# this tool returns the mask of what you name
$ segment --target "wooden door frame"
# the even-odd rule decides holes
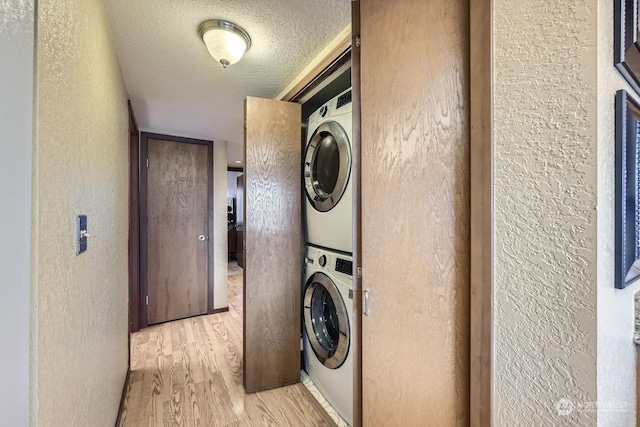
[[[301,98],[315,87],[320,82],[324,80],[344,64],[352,54],[352,35],[349,35],[336,46],[325,58],[305,76],[288,92],[279,100],[290,102],[298,102]]]
[[[361,216],[361,87],[361,52],[359,44],[360,34],[360,0],[352,0],[351,6],[352,20],[352,112],[353,119],[352,128],[352,181],[353,225],[353,269],[352,273],[353,283],[354,306],[353,325],[354,329],[353,338],[353,388],[354,392],[353,413],[353,421],[354,427],[361,427],[363,423],[362,354],[362,315],[363,311],[362,300],[363,291],[362,276],[357,274],[362,265],[361,236],[362,231]]]
[[[470,288],[471,292],[470,309],[471,344],[470,349],[470,427],[487,427],[492,425],[494,404],[493,387],[494,363],[493,359],[494,325],[493,319],[494,303],[494,190],[493,87],[493,0],[479,0],[470,2],[470,151],[471,193],[471,245]]]
[[[148,327],[147,310],[147,305],[142,303],[148,294],[148,279],[147,275],[148,255],[148,247],[147,207],[148,197],[148,171],[146,163],[148,156],[148,139],[156,139],[180,143],[203,145],[208,147],[209,166],[208,175],[208,200],[207,204],[208,214],[208,243],[207,310],[208,314],[214,314],[214,284],[213,241],[212,237],[214,228],[213,221],[213,141],[188,138],[145,132],[141,132],[140,136],[139,175],[139,202],[140,224],[140,252],[139,269],[140,275],[139,298],[139,309],[140,328]]]
[[[129,195],[129,239],[128,243],[129,255],[129,304],[128,317],[129,333],[137,332],[140,328],[140,216],[139,193],[139,156],[140,136],[138,127],[134,112],[130,101],[128,101],[129,123],[129,160],[130,164]]]

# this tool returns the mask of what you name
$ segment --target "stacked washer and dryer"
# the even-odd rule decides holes
[[[353,222],[351,170],[352,106],[350,88],[322,106],[309,117],[306,149],[303,168],[303,181],[306,192],[306,206],[305,213],[306,233],[305,280],[303,291],[304,351],[305,367],[312,381],[345,421],[352,425],[353,417],[353,369],[351,341],[352,333],[353,292],[352,287],[352,238]]]

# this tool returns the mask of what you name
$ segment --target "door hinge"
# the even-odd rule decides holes
[[[149,303],[149,299],[148,294],[145,298],[145,305],[147,305],[148,307]]]
[[[149,168],[149,160],[147,157],[146,162],[146,167]]]
[[[358,267],[357,270],[357,278],[360,279],[362,278],[362,267]]]
[[[361,45],[361,39],[360,35],[356,35],[355,38],[355,43],[356,47],[360,47]]]

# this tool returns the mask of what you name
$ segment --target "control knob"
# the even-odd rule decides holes
[[[324,267],[326,264],[326,256],[322,255],[318,260],[318,261],[320,265],[320,266]]]

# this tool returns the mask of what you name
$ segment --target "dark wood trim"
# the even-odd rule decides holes
[[[129,154],[130,158],[129,201],[129,239],[128,243],[129,257],[129,333],[137,332],[140,328],[140,216],[139,193],[139,133],[133,109],[130,101],[128,102],[129,120]]]
[[[354,326],[354,332],[352,342],[354,354],[353,365],[353,427],[363,427],[362,372],[362,279],[358,274],[358,268],[362,266],[361,241],[361,123],[361,51],[355,39],[360,36],[360,0],[352,0],[352,50],[351,54],[352,64],[352,138],[351,142],[352,148],[352,169],[353,215],[353,272],[354,316],[353,320]]]
[[[125,402],[127,392],[129,387],[130,379],[131,375],[130,366],[127,367],[127,372],[120,401],[119,410],[115,423],[115,427],[120,427],[121,425]]]
[[[241,167],[234,167],[228,166],[227,171],[236,172],[242,172],[245,170]]]
[[[130,134],[140,135],[139,134],[139,130],[137,122],[133,108],[130,100],[128,101],[129,121],[129,128]]]
[[[227,305],[227,307],[215,309],[212,312],[212,314],[215,314],[227,312],[229,311],[229,307]]]
[[[208,302],[208,314],[214,314],[214,284],[215,280],[214,271],[214,242],[213,238],[214,230],[214,217],[213,213],[214,207],[213,199],[214,195],[214,173],[213,169],[214,165],[213,140],[208,145],[207,143],[208,149],[209,164],[208,183],[208,238]],[[226,260],[229,254],[224,254]]]
[[[139,261],[140,267],[140,292],[139,296],[140,306],[140,329],[148,327],[147,316],[146,294],[148,294],[147,281],[147,184],[147,175],[146,161],[148,154],[148,137],[146,133],[141,133],[140,141],[139,168],[140,172],[139,177],[139,197],[140,233],[140,257]]]
[[[147,194],[148,176],[146,162],[148,155],[148,143],[149,139],[157,139],[181,143],[204,145],[208,146],[208,155],[210,158],[210,164],[208,176],[208,221],[209,225],[208,236],[212,237],[213,231],[213,141],[203,140],[151,133],[146,132],[142,132],[140,139],[140,155],[139,164],[140,170],[139,187],[140,197],[140,265],[140,328],[144,328],[148,326],[147,317],[147,306],[143,302],[148,294],[147,259],[148,255],[147,246],[148,239],[147,228]],[[208,313],[213,313],[214,277],[213,250],[213,243],[211,238],[209,238],[209,246],[208,261],[209,265],[208,284]]]
[[[493,229],[494,217],[493,190],[493,97],[492,18],[493,0],[470,1],[470,113],[471,233],[470,298],[470,427],[490,427],[493,422],[493,292],[494,287],[493,276],[494,254]]]
[[[344,56],[349,54],[351,50],[351,35],[348,35],[315,67],[303,78],[288,92],[280,99],[283,101],[294,101],[302,96],[306,92],[308,88],[314,85],[314,83],[325,78],[335,70],[333,66],[344,58]]]
[[[326,80],[330,80],[332,75],[339,70],[343,68],[343,66],[352,60],[352,52],[350,44],[345,51],[339,56],[315,78],[306,85],[300,92],[296,93],[294,97],[289,100],[289,102],[294,102],[304,104],[303,99],[311,92]]]
[[[157,133],[142,132],[141,135],[143,138],[150,139],[158,139],[175,142],[201,145],[205,145],[212,146],[214,141],[189,138],[170,135],[157,134]]]

